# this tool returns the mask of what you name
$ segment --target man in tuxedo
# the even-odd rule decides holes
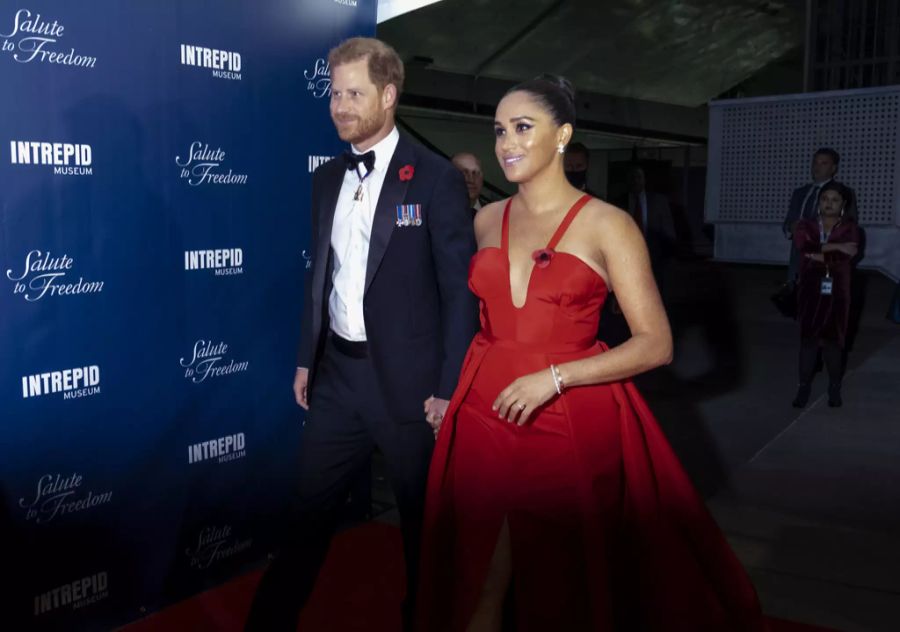
[[[414,607],[422,516],[428,468],[436,433],[454,391],[463,358],[477,327],[477,304],[467,285],[468,265],[476,247],[464,180],[449,162],[400,136],[393,121],[404,77],[403,64],[394,49],[374,38],[352,38],[329,53],[332,82],[330,113],[340,138],[351,145],[346,154],[319,167],[312,178],[311,236],[312,264],[305,281],[305,303],[294,388],[297,404],[308,410],[299,457],[300,482],[283,546],[261,579],[246,630],[293,631],[323,561],[335,527],[337,512],[351,484],[376,446],[382,451],[401,517],[408,590],[403,607],[404,628],[409,628]]]
[[[783,222],[783,232],[786,239],[791,240],[791,245],[787,280],[787,284],[794,284],[798,273],[800,254],[793,244],[793,232],[798,221],[802,219],[815,219],[818,215],[818,195],[824,185],[835,179],[840,161],[838,152],[830,148],[820,148],[815,152],[812,162],[812,173],[813,181],[796,188],[792,193],[787,214]],[[845,213],[856,219],[856,201],[855,192],[847,186],[848,198],[845,205]]]

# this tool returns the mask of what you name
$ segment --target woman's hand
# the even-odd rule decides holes
[[[823,254],[819,253],[807,253],[806,256],[809,260],[810,259],[823,263],[825,262],[825,258]]]
[[[518,378],[500,393],[492,406],[492,410],[497,411],[500,418],[522,426],[528,421],[535,410],[548,401],[557,394],[554,380],[549,367],[547,369]]]

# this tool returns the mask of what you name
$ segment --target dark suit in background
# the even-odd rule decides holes
[[[665,265],[668,259],[674,254],[676,243],[676,234],[671,210],[667,198],[662,194],[644,191],[640,193],[630,193],[617,201],[616,205],[625,210],[632,216],[643,234],[648,248],[653,272],[661,294],[665,284]],[[639,202],[641,193],[644,196],[646,210]]]

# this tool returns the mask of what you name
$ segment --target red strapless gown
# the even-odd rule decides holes
[[[473,340],[437,442],[429,476],[416,626],[423,632],[464,631],[476,607],[503,520],[508,520],[512,549],[514,606],[517,632],[602,630],[729,631],[766,629],[754,588],[679,463],[645,403],[630,381],[571,388],[549,402],[523,428],[499,419],[490,407],[497,395],[517,377],[606,351],[595,339],[600,311],[609,291],[601,277],[576,256],[555,251],[547,267],[534,266],[523,308],[513,306],[509,281],[508,204],[504,213],[501,246],[481,249],[470,262],[469,286],[481,301],[481,331]],[[552,250],[589,196],[585,196],[571,209],[546,248]]]

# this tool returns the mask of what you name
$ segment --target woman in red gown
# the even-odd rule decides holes
[[[458,386],[439,431],[428,483],[416,626],[423,632],[501,630],[505,599],[510,595],[516,631],[647,630],[765,630],[753,588],[629,378],[671,361],[672,336],[653,278],[644,238],[629,214],[571,188],[564,175],[562,156],[573,132],[575,112],[573,87],[562,78],[545,76],[514,87],[497,106],[495,152],[507,178],[519,186],[511,199],[485,207],[474,219],[479,248],[470,265],[470,288],[480,299],[482,328],[471,344]],[[613,288],[633,336],[611,351],[595,339],[601,307]]]

